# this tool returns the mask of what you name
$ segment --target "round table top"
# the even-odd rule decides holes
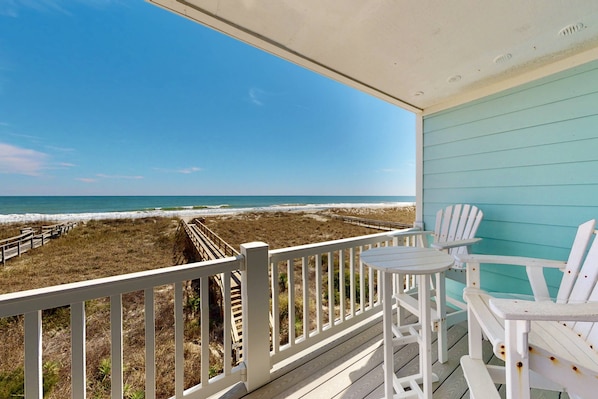
[[[435,249],[429,248],[396,246],[390,247],[382,247],[370,249],[361,253],[361,260],[368,266],[381,271],[393,273],[424,274],[430,274],[444,271],[451,267],[454,263],[453,256]]]

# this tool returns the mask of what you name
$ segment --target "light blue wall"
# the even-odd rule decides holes
[[[438,209],[452,203],[473,203],[483,210],[485,216],[477,234],[484,240],[474,248],[474,252],[538,257],[565,260],[578,224],[592,218],[598,218],[598,61],[590,63],[480,100],[424,117],[423,128],[423,216],[426,227],[433,226],[435,213]],[[521,291],[527,291],[525,272],[516,268],[488,267],[482,278],[486,289],[501,291],[511,288]],[[558,287],[561,273],[550,273],[549,278],[552,287]]]

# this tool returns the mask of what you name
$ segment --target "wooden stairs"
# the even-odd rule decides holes
[[[188,236],[193,243],[196,250],[202,261],[218,259],[230,256],[237,256],[239,253],[207,227],[201,220],[196,218],[189,223],[183,221],[182,223]],[[242,351],[242,332],[243,328],[242,315],[242,306],[241,275],[239,271],[235,271],[231,274],[230,283],[231,317],[232,325],[232,338],[237,360],[241,359]],[[216,276],[216,281],[224,295],[223,275]]]

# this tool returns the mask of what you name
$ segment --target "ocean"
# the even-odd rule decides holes
[[[274,211],[315,210],[339,207],[383,207],[402,206],[415,203],[415,196],[4,196],[0,196],[0,223],[44,221],[76,221],[115,218],[134,218],[158,216],[179,217],[225,214],[249,211]]]

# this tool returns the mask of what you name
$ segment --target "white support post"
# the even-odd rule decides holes
[[[42,370],[42,325],[41,310],[24,314],[25,334],[25,399],[41,399],[43,395]]]
[[[269,322],[269,270],[268,245],[260,242],[241,244],[241,253],[245,260],[245,269],[242,274],[243,344],[243,358],[246,368],[246,379],[245,383],[247,391],[251,392],[270,381],[270,345]],[[294,289],[289,286],[289,290]]]
[[[415,227],[423,228],[424,223],[423,222],[423,115],[419,113],[415,115],[416,121],[416,129],[415,133],[416,147],[416,177],[415,175],[416,183],[416,219],[414,223]]]

